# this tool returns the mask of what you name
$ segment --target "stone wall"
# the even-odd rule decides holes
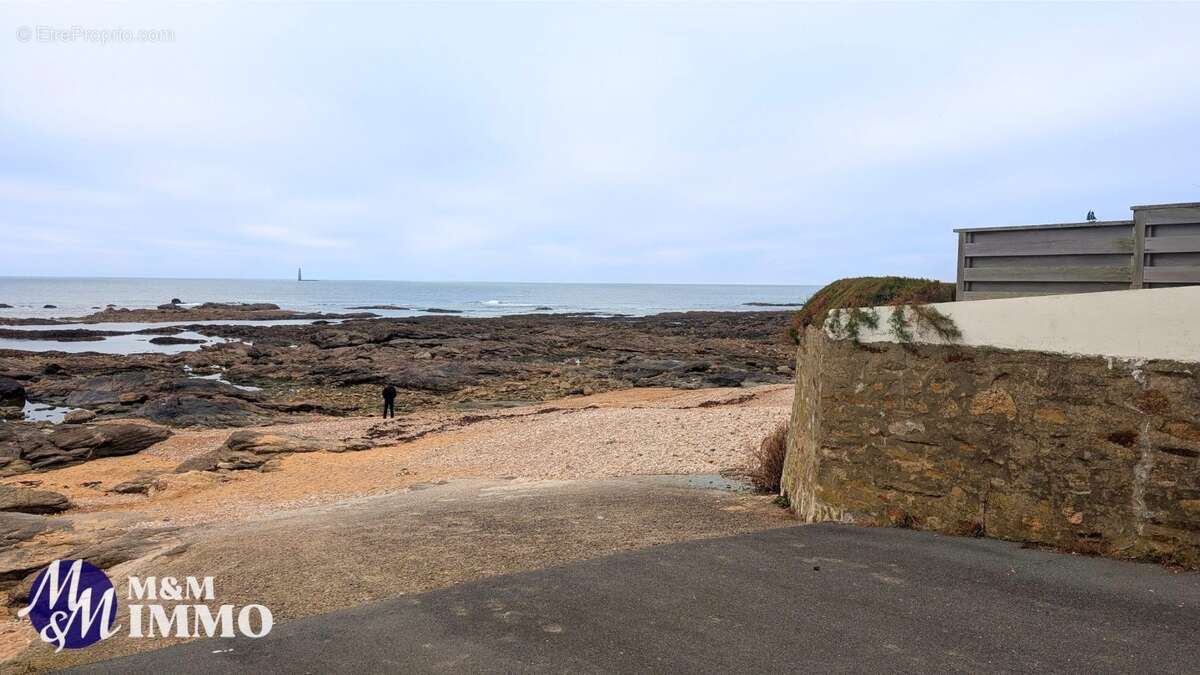
[[[910,527],[964,535],[983,535],[1124,557],[1160,559],[1200,567],[1200,364],[1165,361],[1134,361],[976,347],[838,342],[811,328],[799,347],[796,390],[783,488],[800,517],[810,521],[836,520],[870,525]]]

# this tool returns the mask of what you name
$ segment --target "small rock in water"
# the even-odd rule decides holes
[[[149,339],[150,344],[163,345],[174,345],[197,344],[203,344],[205,340],[167,336],[163,336]]]

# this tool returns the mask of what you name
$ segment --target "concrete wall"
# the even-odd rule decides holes
[[[1200,362],[1200,286],[1118,291],[933,304],[935,308],[952,318],[963,334],[961,344],[968,346],[988,346],[1020,350],[1034,350],[1068,354],[1111,356],[1135,359],[1169,359]],[[879,325],[878,329],[865,329],[859,339],[866,343],[895,341],[888,331],[888,318],[893,308],[878,308]],[[935,344],[945,342],[930,332],[917,332],[917,341]]]
[[[994,536],[1116,556],[1161,559],[1200,568],[1200,364],[1158,360],[1128,362],[1106,358],[942,345],[855,344],[809,329],[798,351],[796,393],[783,486],[798,514],[808,521],[836,520],[871,525],[914,527],[956,534]],[[960,305],[983,306],[990,300]]]

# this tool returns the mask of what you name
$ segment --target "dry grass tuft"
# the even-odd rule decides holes
[[[750,480],[756,487],[765,492],[779,493],[781,485],[781,480],[787,448],[788,423],[780,423],[775,429],[762,440],[758,448],[751,453],[752,464],[749,474]]]

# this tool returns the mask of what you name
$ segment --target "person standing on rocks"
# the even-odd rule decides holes
[[[396,388],[391,384],[387,384],[382,392],[384,402],[383,411],[383,416],[386,420],[389,416],[394,418],[394,403],[397,393]]]

